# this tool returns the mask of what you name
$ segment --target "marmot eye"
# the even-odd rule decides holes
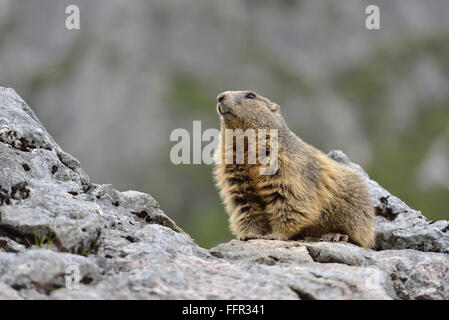
[[[245,96],[245,98],[250,99],[255,99],[256,97],[257,96],[253,93],[247,93]]]

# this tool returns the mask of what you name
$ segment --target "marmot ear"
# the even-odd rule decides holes
[[[269,109],[270,107],[270,110],[274,112],[275,111],[279,110],[280,108],[280,106],[279,105],[275,103],[271,103]]]

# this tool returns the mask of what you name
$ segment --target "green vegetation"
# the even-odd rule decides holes
[[[41,235],[39,230],[34,231],[34,240],[32,240],[32,237],[26,236],[24,238],[25,243],[29,246],[33,246],[33,245],[39,248],[43,248],[44,247],[49,248],[53,247],[56,237],[52,230],[46,235]]]

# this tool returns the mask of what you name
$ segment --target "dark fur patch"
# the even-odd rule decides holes
[[[305,217],[307,215],[302,212],[298,211],[294,209],[291,210],[291,211]]]
[[[248,201],[243,197],[239,196],[234,196],[236,197],[233,197],[232,201],[234,205],[234,206],[238,206],[247,204]]]
[[[227,182],[232,185],[241,184],[248,181],[248,179],[244,177],[240,176],[235,176],[227,178]]]
[[[260,190],[269,190],[274,189],[274,185],[272,184],[267,184],[260,188]]]
[[[268,196],[268,197],[272,198],[267,202],[270,204],[277,203],[275,202],[281,201],[285,201],[286,199],[286,197],[278,192],[279,191],[275,191],[275,192]]]
[[[239,210],[241,214],[244,214],[249,212],[251,208],[249,205],[248,205],[241,207]]]
[[[248,196],[249,200],[250,203],[254,203],[255,204],[259,207],[261,211],[265,211],[266,207],[266,205],[262,198],[258,195],[254,193],[250,193]]]
[[[239,171],[237,167],[234,165],[225,165],[225,173],[228,174],[233,174]]]

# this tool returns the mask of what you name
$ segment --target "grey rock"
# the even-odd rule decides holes
[[[18,294],[16,290],[5,284],[0,282],[0,300],[23,300],[23,298]]]
[[[16,254],[12,253],[0,253],[0,282],[13,288],[26,297],[31,292],[34,290],[41,294],[48,294],[52,291],[66,286],[66,276],[71,274],[69,267],[77,267],[80,283],[96,283],[101,277],[99,269],[96,264],[92,262],[87,258],[79,255],[75,255],[67,253],[60,253],[49,250],[39,249],[30,249],[25,252]],[[22,290],[29,293],[23,294]]]
[[[155,199],[147,194],[135,191],[120,192],[109,185],[92,184],[76,159],[62,150],[44,128],[32,111],[12,89],[0,88],[0,299],[449,299],[449,289],[447,277],[449,266],[447,251],[447,221],[429,222],[418,212],[408,207],[369,178],[360,167],[350,162],[342,152],[335,151],[330,154],[333,158],[362,172],[368,181],[378,215],[376,223],[379,251],[364,249],[348,243],[254,240],[245,242],[234,240],[207,250],[200,247],[164,213]]]
[[[249,270],[255,269],[254,265],[258,265],[258,273],[262,273],[266,279],[289,287],[297,294],[297,298],[304,299],[394,299],[396,296],[393,285],[387,273],[373,267],[346,264],[336,261],[331,261],[327,264],[319,263],[309,252],[308,243],[303,241],[250,240],[245,242],[234,240],[227,243],[218,245],[210,250],[212,255],[233,262]],[[334,247],[340,244],[328,243],[319,243],[325,247]]]
[[[88,253],[96,249],[96,244],[101,234],[105,221],[116,216],[134,215],[143,219],[148,223],[158,223],[182,231],[160,209],[157,203],[151,196],[132,191],[121,193],[108,186],[98,186],[90,184],[88,176],[82,170],[79,161],[62,150],[48,133],[25,102],[12,89],[0,88],[0,169],[0,228],[20,243],[28,246],[48,243],[54,243],[60,251]],[[102,200],[103,195],[110,201]],[[107,212],[103,216],[100,212]],[[117,203],[117,209],[113,204]]]
[[[245,261],[249,263],[256,263],[269,265],[282,264],[302,264],[313,263],[313,260],[310,256],[305,246],[299,241],[284,242],[280,241],[272,241],[254,240],[246,242],[234,240],[227,243],[221,244],[211,249],[210,252],[213,256],[233,261]]]
[[[449,295],[449,284],[446,275],[449,270],[449,255],[442,253],[422,252],[408,249],[404,250],[393,250],[375,251],[361,248],[351,244],[346,244],[314,243],[306,245],[309,252],[314,261],[321,263],[339,263],[354,266],[371,267],[375,267],[381,270],[390,276],[398,298],[405,299],[448,299]]]

